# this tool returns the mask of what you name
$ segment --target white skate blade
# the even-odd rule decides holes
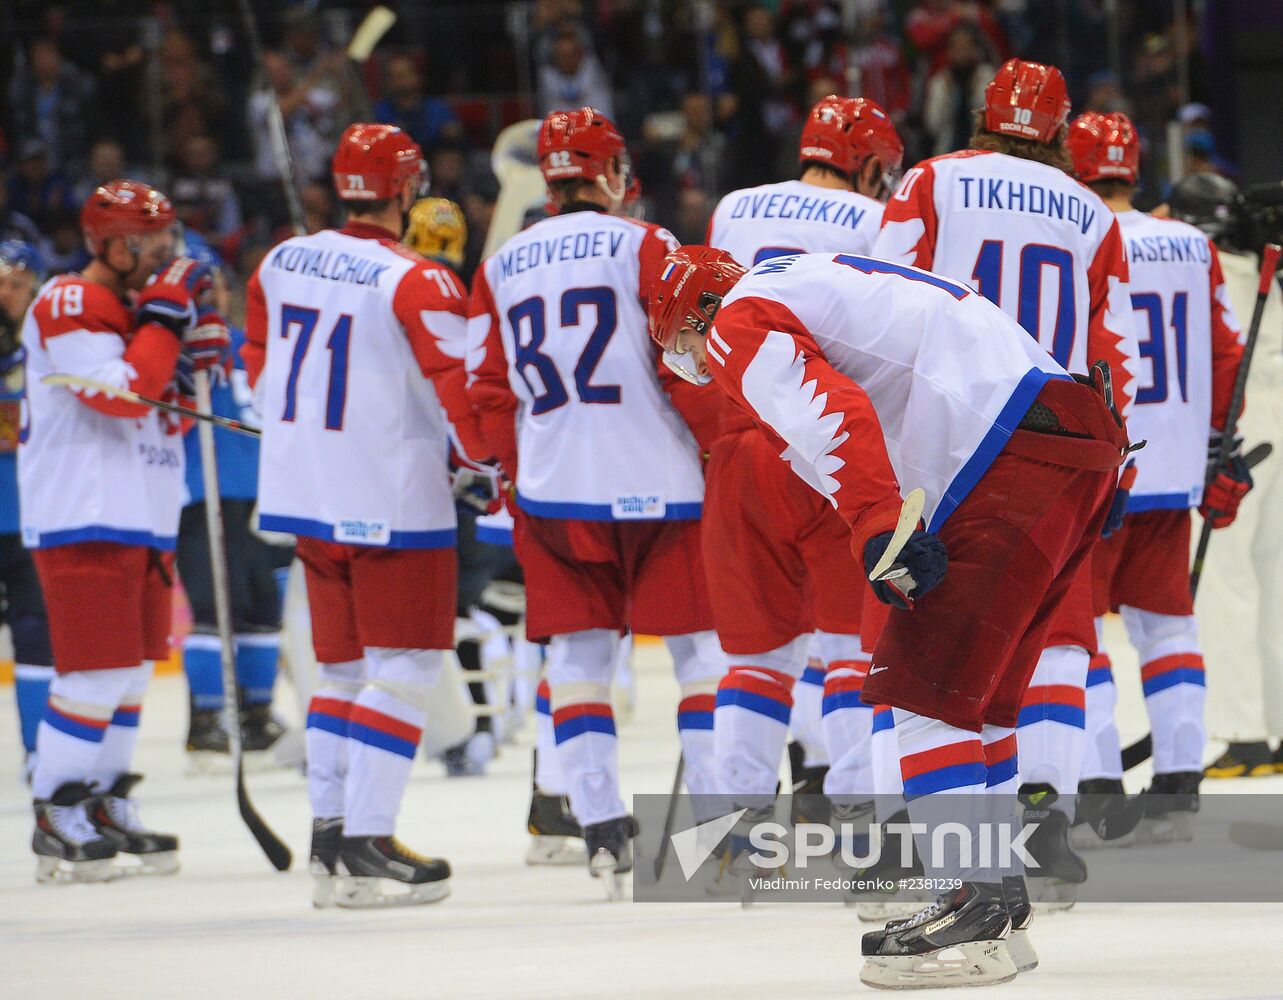
[[[156,852],[147,854],[131,854],[121,851],[117,856],[117,869],[121,877],[154,876],[162,876],[176,874],[180,869],[179,855],[177,851]]]
[[[583,865],[586,861],[586,852],[584,842],[580,839],[560,836],[540,835],[533,835],[525,857],[525,864],[535,866],[558,866]]]
[[[1077,900],[1077,884],[1058,879],[1037,877],[1027,877],[1027,885],[1034,912],[1046,914],[1067,911],[1073,908]]]
[[[856,908],[858,918],[861,922],[876,923],[884,923],[890,920],[908,918],[930,904],[931,900],[917,901],[869,902],[856,900],[848,904]]]
[[[230,755],[211,751],[187,751],[186,776],[198,777],[209,776],[229,776],[234,772]],[[249,773],[258,773],[288,767],[276,758],[271,750],[245,752],[242,757],[244,772]]]
[[[922,989],[942,987],[981,986],[1000,984],[1015,979],[1017,971],[1004,940],[995,939],[955,945],[922,955],[904,956],[867,956],[859,977],[861,982],[874,988],[892,990]]]
[[[1162,817],[1143,819],[1135,831],[1135,842],[1139,845],[1155,845],[1193,841],[1193,814],[1186,812],[1174,812]]]
[[[1089,826],[1085,823],[1071,827],[1069,834],[1070,846],[1079,851],[1125,848],[1132,846],[1136,841],[1136,834],[1134,830],[1122,836],[1112,840],[1104,840]]]
[[[1038,967],[1039,959],[1026,930],[1013,930],[1005,941],[1012,961],[1018,973],[1028,972]]]
[[[311,868],[312,888],[312,904],[314,908],[321,909],[333,908],[336,904],[336,894],[339,878],[321,868]]]
[[[347,909],[371,909],[431,904],[443,900],[451,894],[449,879],[429,883],[411,884],[394,879],[368,876],[340,876],[335,879],[334,897],[337,907]]]
[[[111,881],[120,877],[123,873],[112,858],[77,862],[73,862],[50,856],[37,856],[36,881],[41,884],[101,883]]]
[[[589,862],[590,875],[602,881],[608,899],[612,901],[619,901],[625,899],[625,877],[627,871],[622,872],[617,870],[618,863],[615,857],[604,849],[599,851]]]

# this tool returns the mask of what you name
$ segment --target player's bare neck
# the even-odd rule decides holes
[[[124,282],[120,275],[100,259],[95,258],[81,270],[81,275],[86,280],[101,285],[107,288],[115,295],[120,298],[124,297],[126,290]]]
[[[606,213],[608,210],[607,206],[588,200],[577,198],[568,201],[558,207],[558,215],[565,215],[580,212],[591,212]]]
[[[827,189],[851,191],[853,189],[851,184],[831,171],[814,167],[808,167],[799,178],[801,182],[809,185]]]
[[[376,227],[385,231],[394,239],[399,240],[404,230],[404,220],[400,210],[394,203],[380,212],[370,213],[348,212],[346,226]]]

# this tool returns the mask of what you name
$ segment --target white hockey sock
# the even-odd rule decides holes
[[[870,660],[862,658],[828,660],[825,676],[822,716],[823,732],[832,764],[824,783],[825,793],[831,796],[851,796],[871,793],[874,789],[873,766],[871,742],[872,736],[873,708],[860,699]]]
[[[109,789],[119,777],[129,771],[138,739],[140,718],[143,697],[154,670],[154,661],[146,661],[142,666],[136,667],[123,692],[105,733],[92,774],[92,780],[99,790]]]
[[[822,704],[824,696],[825,664],[818,648],[818,640],[813,639],[807,664],[793,689],[793,706],[790,717],[790,727],[792,739],[799,743],[804,751],[803,763],[807,768],[828,765],[832,762],[827,749],[822,721]]]
[[[986,787],[990,794],[1015,796],[1018,788],[1018,771],[1017,740],[1014,728],[985,725],[981,733],[986,769]]]
[[[610,697],[610,681],[615,666],[620,638],[613,630],[595,629],[551,637],[547,667],[555,742],[573,813],[583,827],[628,815],[619,789],[617,737]]]
[[[1102,650],[1090,660],[1085,689],[1086,729],[1085,746],[1080,780],[1097,778],[1122,779],[1122,769],[1120,739],[1115,720],[1117,693],[1110,656]]]
[[[675,674],[680,686],[680,698],[677,711],[677,727],[684,760],[684,783],[689,794],[701,797],[694,807],[698,819],[711,818],[717,814],[715,801],[709,798],[717,792],[714,739],[714,719],[717,686],[728,665],[715,632],[706,632],[666,637],[665,642],[673,658]]]
[[[1071,814],[1081,769],[1085,736],[1085,685],[1089,659],[1086,649],[1075,646],[1055,646],[1043,650],[1024,698],[1017,720],[1019,784],[1049,784],[1059,793],[1053,807]]]
[[[555,738],[552,715],[550,690],[548,682],[545,678],[540,680],[536,688],[535,785],[540,792],[549,795],[567,795],[566,781],[561,766]]]
[[[1197,626],[1194,616],[1171,616],[1124,607],[1122,613],[1125,626],[1140,656],[1142,685],[1152,733],[1154,770],[1156,774],[1202,770],[1202,755],[1206,737],[1204,714],[1206,690],[1204,664],[1198,641]]]
[[[69,782],[91,782],[106,731],[137,667],[58,673],[51,682],[48,703],[37,732],[37,762],[32,777],[32,794],[37,799],[49,798],[62,784]]]
[[[871,724],[870,750],[873,785],[875,794],[876,818],[879,823],[885,823],[904,807],[898,740],[895,728],[894,710],[888,705],[878,705],[873,708]]]
[[[444,667],[444,653],[438,650],[366,648],[367,681],[352,705],[348,728],[348,771],[344,785],[344,836],[389,836],[394,833],[396,818],[423,731],[428,698]]]
[[[318,665],[319,686],[310,699],[307,715],[305,735],[309,796],[313,815],[318,818],[334,818],[344,815],[344,784],[347,771],[347,734],[353,701],[363,686],[365,664],[363,660]]]

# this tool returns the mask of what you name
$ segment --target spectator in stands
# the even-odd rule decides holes
[[[949,65],[951,37],[953,30],[960,25],[969,25],[976,29],[992,51],[992,58],[1002,62],[1008,54],[1006,39],[996,18],[984,5],[973,0],[923,0],[906,16],[905,33],[910,42],[927,60],[929,73],[933,74]]]
[[[579,31],[571,25],[558,30],[548,63],[540,66],[538,72],[538,114],[543,116],[555,110],[570,110],[584,106],[594,107],[608,117],[614,116],[614,103],[609,80],[597,56],[586,49]]]
[[[967,147],[974,127],[973,110],[982,105],[984,89],[995,73],[995,67],[986,60],[986,48],[983,37],[971,23],[960,23],[948,33],[946,64],[929,77],[924,97],[923,121],[931,146],[931,155],[940,155]]]
[[[89,149],[85,170],[73,188],[73,200],[78,205],[82,204],[97,187],[111,180],[127,177],[139,180],[146,179],[128,166],[124,148],[120,142],[113,138],[101,138],[94,142]]]
[[[88,130],[95,85],[91,77],[64,59],[57,42],[53,38],[39,37],[28,45],[25,64],[13,75],[8,92],[9,116],[14,136],[26,139],[37,138],[44,141],[53,165],[72,174],[78,169],[88,145]]]
[[[858,95],[875,100],[894,121],[898,129],[902,129],[910,109],[912,77],[901,40],[890,28],[886,11],[878,4],[862,17],[858,34],[862,40],[854,52],[852,61],[858,73]]]
[[[671,160],[671,173],[679,190],[700,190],[712,201],[725,189],[725,172],[728,141],[715,127],[712,101],[707,94],[696,92],[684,95],[680,105],[685,125]]]
[[[731,180],[730,186],[749,186],[773,180],[773,164],[780,141],[798,114],[787,98],[792,82],[784,48],[776,38],[773,14],[763,4],[754,4],[744,11],[742,26],[742,49],[731,69],[731,85],[736,98],[735,134],[737,177]]]
[[[428,153],[441,143],[460,142],[463,138],[462,126],[447,103],[424,93],[423,76],[414,58],[406,53],[389,57],[385,70],[385,97],[374,106],[374,121],[400,126]]]
[[[296,179],[301,184],[328,173],[333,147],[317,124],[328,113],[326,96],[322,94],[315,100],[311,91],[299,83],[292,65],[281,53],[267,52],[264,56],[264,79],[279,103],[289,141]],[[261,89],[251,96],[247,111],[247,123],[254,140],[256,174],[262,181],[279,180],[281,176],[272,142],[269,117],[273,94]]]
[[[335,212],[335,198],[332,182],[327,178],[322,180],[310,181],[299,188],[299,199],[304,213],[304,229],[310,235],[342,224]],[[273,246],[296,235],[292,223],[287,221],[273,231],[271,241]]]
[[[1103,113],[1121,112],[1130,115],[1130,105],[1116,76],[1108,71],[1094,74],[1088,79],[1083,111],[1093,111]]]
[[[14,240],[24,242],[39,247],[42,241],[42,235],[33,221],[22,213],[14,210],[8,203],[8,186],[0,183],[0,242]]]
[[[430,186],[430,192],[433,197],[445,198],[458,203],[462,200],[468,164],[464,148],[460,144],[440,145],[428,155]]]
[[[482,258],[486,235],[488,233],[499,191],[498,181],[487,165],[483,169],[475,170],[470,177],[461,202],[467,224],[467,242],[465,250],[465,260],[461,274],[465,282],[470,284],[472,277]]]
[[[224,174],[216,141],[210,135],[197,135],[187,139],[178,156],[178,168],[168,190],[179,219],[184,225],[206,237],[211,243],[221,241],[235,233],[242,225],[240,204],[232,183]]]
[[[32,221],[41,232],[47,232],[51,221],[51,215],[59,210],[72,208],[74,200],[71,185],[65,175],[52,168],[44,140],[33,138],[25,141],[20,148],[17,166],[8,179],[9,205]]]
[[[314,116],[314,124],[329,149],[333,149],[344,129],[354,121],[369,120],[369,100],[361,80],[344,52],[326,45],[318,30],[314,4],[303,2],[289,8],[283,18],[284,32],[281,53],[292,65],[301,88],[308,93]]]
[[[79,211],[71,208],[60,208],[51,213],[45,231],[46,238],[41,248],[47,274],[52,276],[57,274],[81,270],[92,259],[86,248],[79,222]]]
[[[227,99],[210,63],[203,58],[193,38],[181,29],[171,29],[163,35],[159,53],[165,149],[172,156],[181,152],[192,137],[218,133],[227,112]]]

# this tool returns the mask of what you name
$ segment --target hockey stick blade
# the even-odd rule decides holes
[[[243,760],[237,766],[237,797],[240,816],[269,861],[277,871],[288,871],[292,862],[292,853],[289,848],[267,825],[250,800],[245,786]]]
[[[1269,458],[1272,454],[1273,450],[1273,445],[1269,442],[1261,442],[1244,454],[1243,459],[1245,464],[1249,470],[1253,469]]]
[[[1125,748],[1121,752],[1122,767],[1124,771],[1131,770],[1148,759],[1152,753],[1152,734],[1146,734],[1145,736]]]
[[[684,754],[679,754],[679,759],[677,763],[671,796],[668,804],[664,823],[654,865],[654,877],[657,884],[661,880],[668,853],[669,845],[675,820],[677,799],[684,780]]]
[[[925,491],[921,488],[915,488],[904,499],[896,526],[889,542],[881,557],[868,576],[869,582],[877,582],[887,577],[888,572],[917,527],[925,504]]]
[[[354,33],[346,50],[347,57],[358,64],[364,64],[369,58],[374,48],[397,20],[397,14],[384,5],[379,5],[371,10]]]
[[[260,431],[239,421],[175,404],[140,395],[132,390],[116,387],[100,381],[71,374],[55,373],[42,377],[42,384],[65,387],[75,390],[81,390],[102,395],[180,415],[194,420],[208,422],[229,431],[256,438],[262,437]]]

